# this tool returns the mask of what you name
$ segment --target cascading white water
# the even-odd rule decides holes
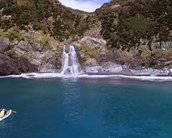
[[[77,54],[74,47],[71,45],[70,44],[68,52],[66,52],[66,47],[64,44],[62,59],[62,69],[61,74],[67,74],[78,75],[82,73],[82,71],[80,65],[78,61]]]

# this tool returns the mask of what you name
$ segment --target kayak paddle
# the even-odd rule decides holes
[[[12,113],[16,114],[17,112],[12,110]]]

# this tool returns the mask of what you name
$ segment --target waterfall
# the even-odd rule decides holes
[[[74,47],[71,45],[69,45],[69,48],[67,53],[66,51],[66,47],[65,44],[63,48],[62,61],[62,69],[61,74],[67,74],[78,75],[82,73],[82,71],[80,65],[78,61],[77,54]]]

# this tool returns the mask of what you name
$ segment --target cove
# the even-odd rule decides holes
[[[14,114],[4,121],[0,122],[0,137],[3,138],[24,138],[22,137],[31,138],[89,138],[165,138],[172,138],[172,87],[171,82],[149,82],[129,80],[117,80],[108,78],[104,79],[76,78],[77,79],[71,78],[33,79],[15,78],[4,78],[0,80],[0,105],[6,108],[16,110],[18,114]]]

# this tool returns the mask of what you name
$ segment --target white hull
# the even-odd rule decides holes
[[[5,116],[4,117],[0,117],[0,121],[1,121],[7,118],[11,115],[12,111],[13,110],[8,110]]]

